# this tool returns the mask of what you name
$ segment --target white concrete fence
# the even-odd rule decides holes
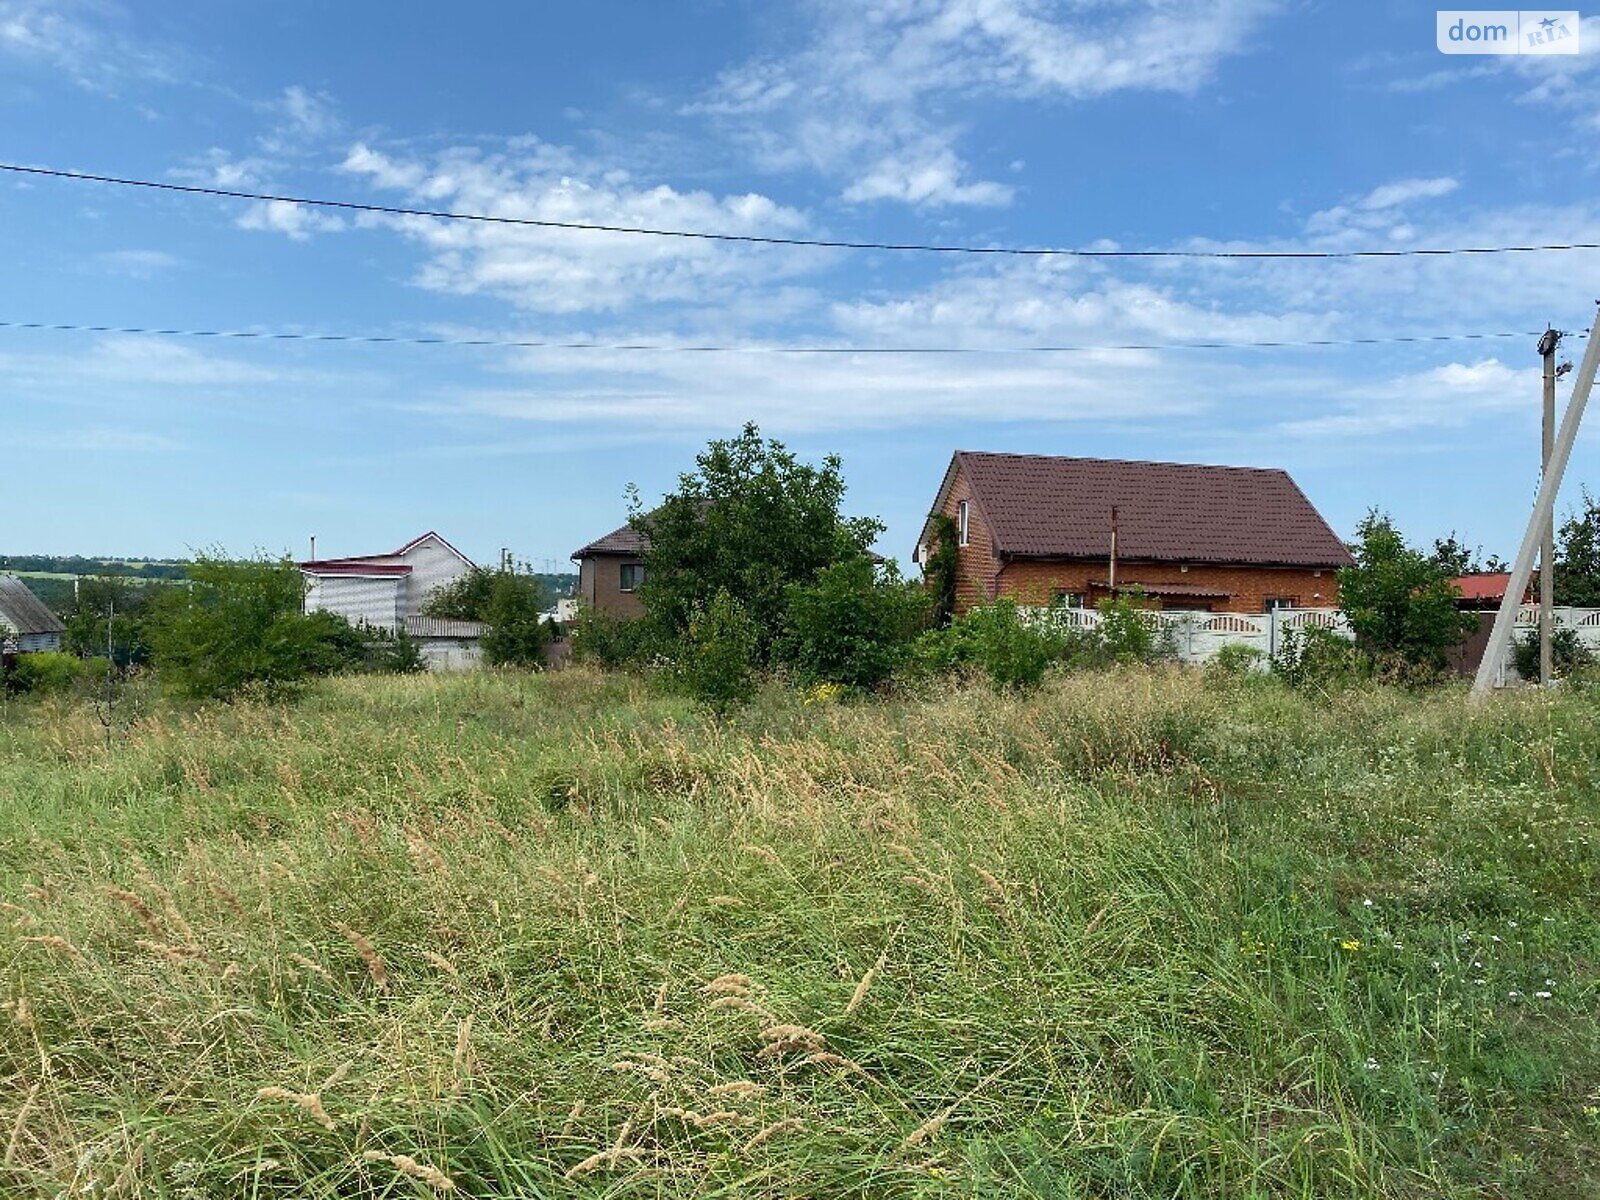
[[[1287,637],[1315,627],[1349,640],[1355,635],[1341,610],[1329,608],[1280,609],[1269,613],[1237,613],[1141,610],[1139,616],[1157,632],[1166,631],[1181,661],[1202,664],[1212,659],[1226,645],[1245,645],[1260,651],[1262,666],[1284,646]],[[1575,629],[1580,643],[1600,658],[1600,608],[1556,607],[1553,611],[1554,627]],[[1097,610],[1053,606],[1023,608],[1028,621],[1064,629],[1093,629],[1103,620]],[[1519,611],[1514,643],[1538,628],[1538,605],[1524,605]],[[1517,679],[1510,647],[1502,667],[1506,681]]]

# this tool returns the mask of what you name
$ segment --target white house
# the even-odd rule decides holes
[[[433,591],[468,574],[474,566],[471,560],[432,530],[390,553],[306,561],[298,564],[306,580],[306,611],[331,610],[353,623],[407,634],[416,640],[430,669],[462,669],[480,663],[482,626],[477,622],[445,621],[424,616],[422,611]]]
[[[32,592],[22,580],[14,576],[0,574],[0,649],[26,653],[59,650],[65,626]]]

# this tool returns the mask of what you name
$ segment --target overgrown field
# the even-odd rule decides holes
[[[576,670],[554,675],[335,679],[292,707],[152,708],[108,754],[94,710],[36,703],[0,709],[0,1133],[4,1197],[423,1196],[1527,1196],[1600,1196],[1600,697],[1506,698],[1473,713],[1460,692],[1299,695],[1272,682],[1146,671],[1059,678],[1026,698],[973,689],[863,705],[806,704],[775,692],[721,726],[636,682]]]

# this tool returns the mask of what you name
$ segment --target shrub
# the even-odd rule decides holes
[[[13,667],[6,677],[6,688],[12,692],[36,694],[64,691],[72,687],[86,672],[86,663],[70,654],[53,651],[22,653],[15,658]]]
[[[751,697],[755,690],[754,662],[760,630],[741,605],[727,591],[719,591],[708,603],[695,609],[691,616],[687,632],[678,652],[677,677],[687,692],[720,716]]]
[[[621,617],[583,606],[571,629],[572,654],[575,661],[591,662],[608,669],[642,665],[657,655],[653,626],[645,619]]]
[[[1339,570],[1340,602],[1361,647],[1375,658],[1398,655],[1409,662],[1439,670],[1444,665],[1446,653],[1476,627],[1476,616],[1458,611],[1449,567],[1408,545],[1389,517],[1374,510],[1361,522],[1354,550],[1356,564]]]
[[[859,555],[823,569],[812,583],[789,587],[784,632],[778,646],[779,659],[791,667],[802,686],[826,681],[866,689],[884,681],[904,662],[913,639],[923,624],[928,607],[927,594],[918,586],[904,583],[892,563],[878,570],[869,558]]]
[[[916,641],[915,664],[924,672],[945,673],[968,665],[982,671],[997,688],[1026,688],[1038,685],[1050,664],[1063,656],[1070,644],[1069,637],[1047,623],[1025,621],[1014,600],[1007,598],[972,609],[944,629],[929,631]]]
[[[1349,640],[1319,626],[1308,626],[1301,630],[1285,630],[1277,654],[1270,660],[1273,673],[1294,687],[1317,686],[1344,686],[1371,678],[1376,666],[1375,660]]]
[[[1242,678],[1253,671],[1265,656],[1261,650],[1255,647],[1238,643],[1230,643],[1221,647],[1206,666],[1207,673],[1221,678]]]
[[[1556,677],[1566,678],[1595,664],[1595,656],[1581,641],[1575,629],[1557,625],[1552,629],[1551,640],[1553,670]],[[1540,676],[1540,642],[1537,630],[1533,630],[1513,644],[1513,659],[1516,670],[1523,679],[1537,681]]]
[[[1094,630],[1106,657],[1115,662],[1146,662],[1157,656],[1158,632],[1148,615],[1149,611],[1137,593],[1133,595],[1121,594],[1103,599],[1096,606],[1102,620]]]
[[[544,664],[544,650],[554,633],[543,617],[544,602],[539,582],[529,573],[509,570],[495,572],[483,618],[486,627],[482,640],[484,658],[489,664],[542,668]]]

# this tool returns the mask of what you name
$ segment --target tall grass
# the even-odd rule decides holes
[[[806,705],[775,692],[721,725],[626,678],[566,673],[332,680],[294,707],[149,708],[108,754],[92,709],[14,705],[0,719],[0,992],[0,1195],[24,1197],[133,1196],[1595,1196],[1600,1175],[1600,703],[1586,695],[1505,699],[1474,713],[1460,695],[1359,691],[1313,701],[1261,679],[1226,684],[1175,671],[1068,677],[1023,700],[970,689],[862,706]]]

